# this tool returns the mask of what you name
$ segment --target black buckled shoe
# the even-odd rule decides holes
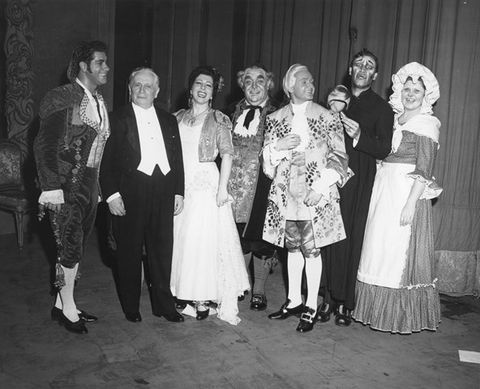
[[[313,308],[307,307],[307,308],[306,312],[302,313],[299,324],[298,325],[296,330],[303,333],[311,331],[313,329],[314,325],[317,320],[317,314],[315,310]]]
[[[94,322],[98,320],[98,318],[92,315],[90,315],[84,311],[83,310],[79,310],[78,315],[80,319],[82,319],[86,322]],[[63,313],[61,309],[54,306],[51,311],[51,316],[52,320],[59,321]]]
[[[351,311],[345,308],[346,307],[343,304],[339,305],[336,313],[335,324],[338,326],[345,327],[350,326],[352,320],[351,317]]]
[[[266,309],[267,307],[267,300],[265,295],[259,294],[254,294],[251,300],[250,309],[256,311],[262,311]]]
[[[65,327],[68,331],[79,334],[87,334],[88,330],[85,326],[85,322],[81,317],[78,321],[74,322],[70,321],[63,313],[61,310],[61,314],[58,318],[58,322],[61,326]]]
[[[284,320],[293,315],[298,317],[298,316],[304,312],[305,308],[303,304],[299,304],[299,305],[293,308],[287,308],[287,307],[290,302],[290,300],[288,300],[281,306],[280,310],[269,315],[268,316],[269,319],[280,320]]]
[[[335,312],[334,305],[331,303],[324,303],[320,306],[317,309],[319,321],[322,323],[328,322],[331,318],[331,314]]]
[[[200,321],[206,319],[209,315],[210,308],[209,307],[206,303],[202,302],[198,302],[195,304],[196,314],[196,319]],[[203,309],[198,309],[201,308]]]
[[[80,310],[80,312],[78,314],[80,318],[84,320],[84,321],[88,323],[95,322],[99,319],[98,318],[94,316],[89,314],[82,310]]]

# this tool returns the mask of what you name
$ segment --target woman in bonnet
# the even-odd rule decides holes
[[[423,65],[413,62],[404,66],[392,77],[393,91],[389,103],[396,114],[391,154],[379,164],[371,199],[359,269],[356,293],[357,305],[353,315],[354,319],[378,330],[406,334],[423,330],[436,330],[440,321],[440,304],[434,269],[434,246],[431,199],[438,197],[442,190],[433,176],[434,164],[438,148],[440,121],[432,115],[432,106],[440,96],[438,83],[433,73]]]

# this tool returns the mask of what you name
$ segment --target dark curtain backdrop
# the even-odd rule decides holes
[[[416,61],[429,67],[437,76],[441,89],[441,96],[434,109],[442,124],[436,175],[445,191],[434,204],[434,218],[438,267],[442,274],[440,284],[444,291],[454,293],[478,293],[480,289],[480,170],[479,148],[480,54],[480,2],[460,0],[198,0],[154,1],[153,28],[152,66],[162,72],[163,93],[160,100],[173,111],[186,106],[185,89],[189,71],[198,64],[209,64],[218,67],[227,80],[224,91],[217,96],[214,107],[221,108],[242,96],[236,84],[236,72],[248,65],[258,61],[275,73],[276,86],[272,95],[279,100],[284,99],[280,81],[290,65],[297,62],[307,65],[315,77],[317,90],[316,100],[323,103],[328,89],[340,83],[349,84],[347,69],[352,54],[366,47],[379,57],[380,71],[373,89],[383,97],[389,99],[392,74],[407,62]]]
[[[198,64],[209,64],[217,67],[225,77],[225,89],[217,96],[214,106],[220,109],[243,95],[236,84],[236,72],[255,62],[260,62],[274,72],[276,85],[272,93],[277,100],[284,99],[280,81],[290,65],[299,62],[308,66],[316,80],[317,93],[315,99],[322,104],[329,88],[341,83],[349,84],[347,70],[352,53],[366,47],[379,56],[380,72],[372,88],[386,99],[390,96],[391,75],[407,62],[416,61],[424,64],[436,74],[440,84],[441,96],[433,111],[442,123],[439,151],[435,173],[445,191],[433,206],[440,291],[459,294],[480,292],[480,163],[479,159],[480,83],[480,1],[476,0],[100,0],[74,1],[67,7],[64,0],[7,0],[4,48],[6,55],[8,85],[13,93],[34,76],[34,104],[23,102],[29,94],[14,102],[20,109],[9,116],[7,137],[24,139],[29,126],[18,119],[19,113],[27,111],[34,115],[40,98],[47,90],[59,85],[50,80],[63,77],[69,53],[75,40],[97,38],[109,42],[110,81],[104,91],[113,109],[127,101],[126,78],[134,67],[145,65],[153,67],[160,76],[161,90],[158,101],[168,110],[175,111],[186,106],[186,88],[188,73]],[[36,50],[19,50],[27,44]],[[24,64],[35,64],[33,73]],[[59,39],[50,45],[54,33]],[[21,17],[33,13],[34,18]],[[63,17],[54,17],[58,11]],[[72,30],[66,24],[78,27]]]

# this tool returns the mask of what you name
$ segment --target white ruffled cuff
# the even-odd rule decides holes
[[[41,204],[49,203],[56,204],[62,204],[64,203],[64,199],[63,190],[60,189],[56,190],[43,191],[40,196],[38,201],[40,205]]]
[[[321,174],[321,177],[312,183],[312,189],[317,193],[323,195],[327,199],[329,199],[330,193],[330,186],[335,184],[341,179],[340,174],[336,171],[332,169],[324,169]]]

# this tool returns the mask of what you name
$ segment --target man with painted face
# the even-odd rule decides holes
[[[99,86],[106,84],[109,68],[107,64],[107,46],[101,41],[82,41],[74,48],[67,74],[70,83],[54,89],[46,94],[41,103],[39,114],[41,120],[40,129],[34,144],[34,151],[41,193],[39,200],[40,220],[48,212],[57,247],[56,279],[55,285],[58,289],[55,304],[51,311],[51,317],[71,332],[82,334],[89,333],[84,322],[95,322],[97,318],[77,308],[74,298],[74,291],[76,280],[79,276],[79,265],[82,258],[87,239],[94,226],[99,195],[98,180],[99,169],[105,144],[110,132],[107,110],[103,98],[98,90]]]
[[[339,198],[337,187],[343,185],[348,179],[348,159],[345,150],[343,126],[338,115],[313,102],[315,89],[313,77],[305,65],[295,64],[290,67],[283,80],[283,89],[291,103],[266,117],[267,127],[263,152],[263,166],[265,174],[273,179],[268,198],[267,212],[264,224],[263,239],[278,246],[287,248],[288,296],[287,300],[277,312],[271,313],[268,317],[275,320],[284,320],[293,315],[302,315],[296,331],[303,332],[311,331],[317,319],[317,301],[322,271],[322,262],[320,251],[322,247],[345,239],[345,233],[340,213]],[[302,300],[302,279],[305,272],[307,294],[305,305]]]
[[[159,79],[151,68],[137,68],[129,76],[129,91],[131,102],[110,115],[112,134],[106,145],[100,172],[100,181],[112,218],[113,233],[117,244],[117,258],[118,290],[123,311],[127,320],[134,323],[142,322],[140,310],[142,256],[143,246],[146,250],[153,314],[172,322],[184,322],[184,317],[176,311],[175,302],[170,290],[170,281],[173,245],[173,217],[183,210],[184,182],[184,172],[182,152],[177,121],[174,116],[154,105],[154,100],[159,92]]]
[[[271,269],[277,262],[275,246],[262,240],[262,233],[266,210],[268,192],[272,181],[261,171],[260,152],[263,146],[266,116],[278,109],[278,103],[269,97],[269,92],[274,86],[273,75],[260,65],[256,64],[238,72],[237,77],[238,84],[244,93],[244,98],[237,103],[230,106],[224,111],[232,121],[233,127],[232,139],[234,150],[232,169],[228,185],[229,193],[234,197],[233,210],[239,234],[247,268],[253,259],[253,273],[251,277],[253,282],[253,290],[250,307],[253,311],[261,311],[267,309],[267,300],[265,290],[266,281]]]
[[[345,139],[346,150],[349,157],[349,166],[355,175],[340,190],[340,205],[347,238],[324,249],[324,259],[325,269],[322,284],[325,288],[325,296],[319,311],[319,322],[328,322],[332,313],[336,314],[335,325],[348,327],[351,323],[351,312],[355,307],[355,287],[369,205],[376,169],[376,160],[384,159],[390,152],[393,127],[393,112],[389,104],[371,89],[373,81],[377,78],[379,66],[377,57],[366,48],[354,55],[349,68],[351,79],[351,101],[346,113],[340,113],[346,134]]]

